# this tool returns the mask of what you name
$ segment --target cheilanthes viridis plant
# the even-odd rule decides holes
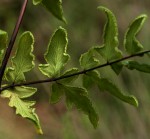
[[[143,14],[134,19],[129,25],[127,31],[125,32],[123,45],[124,47],[123,51],[119,50],[118,30],[116,18],[112,11],[105,7],[99,5],[98,10],[106,14],[107,20],[103,30],[103,43],[96,46],[92,47],[79,58],[80,69],[73,67],[65,71],[65,67],[71,56],[67,53],[68,41],[67,30],[61,26],[56,29],[50,38],[46,51],[44,55],[45,62],[38,65],[40,72],[48,79],[33,81],[26,81],[25,73],[28,72],[35,67],[34,61],[36,57],[33,53],[34,45],[34,35],[29,31],[24,32],[19,38],[15,55],[11,59],[11,65],[9,68],[7,65],[15,41],[27,6],[28,0],[24,0],[20,14],[17,22],[9,42],[8,41],[8,34],[5,30],[0,30],[0,62],[1,66],[0,71],[0,86],[1,97],[9,99],[9,106],[15,108],[15,112],[22,117],[32,121],[36,128],[39,134],[43,134],[43,133],[38,116],[35,112],[35,108],[33,106],[37,102],[26,100],[36,93],[37,88],[30,86],[48,82],[50,83],[49,87],[51,91],[50,100],[51,103],[56,103],[60,101],[62,97],[65,97],[66,106],[70,109],[75,107],[87,115],[94,128],[98,127],[99,117],[88,94],[88,89],[94,85],[98,85],[99,91],[105,91],[119,99],[136,107],[138,106],[138,102],[134,95],[127,95],[120,90],[115,83],[113,83],[110,79],[102,77],[100,72],[98,69],[110,66],[113,72],[119,75],[123,68],[127,68],[130,70],[137,70],[143,72],[150,73],[150,65],[129,59],[136,57],[140,57],[149,56],[150,50],[144,50],[142,44],[138,41],[136,37],[143,25],[148,15]],[[39,5],[43,6],[58,19],[66,24],[66,20],[63,14],[62,1],[60,0],[33,0],[33,5]],[[73,82],[79,78],[83,79],[80,87],[75,85]],[[99,57],[100,54],[101,60]]]

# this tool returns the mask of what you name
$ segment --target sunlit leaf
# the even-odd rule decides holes
[[[105,25],[103,33],[103,41],[104,39],[103,45],[99,47],[100,46],[95,47],[95,49],[107,62],[121,58],[122,58],[122,53],[118,48],[119,41],[118,40],[118,28],[116,19],[113,13],[108,9],[104,7],[101,6],[97,8],[105,12],[107,16],[107,23]],[[121,72],[123,65],[120,63],[115,64],[111,65],[111,67],[114,71],[117,75],[118,74]]]
[[[33,63],[34,58],[33,51],[34,38],[32,34],[33,33],[26,31],[28,32],[23,33],[20,38],[19,40],[18,47],[18,48],[15,55],[11,60],[12,64],[12,67],[7,68],[6,73],[5,75],[7,80],[10,82],[18,82],[25,81],[25,78],[24,73],[30,71],[34,66],[34,61]]]
[[[127,68],[131,70],[134,70],[135,69],[142,72],[149,73],[150,73],[150,65],[146,64],[141,64],[135,61],[128,61],[126,65]]]
[[[35,108],[32,108],[32,106],[36,103],[32,101],[28,101],[22,100],[21,99],[18,93],[20,93],[19,89],[24,91],[24,93],[25,96],[21,97],[23,98],[27,97],[29,96],[33,94],[35,90],[34,89],[32,93],[31,89],[29,93],[28,91],[29,89],[26,90],[20,87],[16,88],[18,89],[13,88],[15,89],[4,90],[1,95],[1,96],[5,98],[9,98],[10,102],[9,100],[9,105],[10,107],[14,107],[16,110],[16,114],[17,114],[23,117],[24,118],[25,118],[32,121],[35,125],[38,133],[41,134],[43,134],[40,124],[37,114],[35,112]],[[29,95],[27,96],[25,95],[26,92]]]
[[[6,49],[8,41],[8,36],[7,32],[6,32],[2,30],[0,30],[0,66],[3,58],[4,50]]]
[[[120,58],[122,57],[122,53],[121,52],[118,48],[118,33],[117,22],[115,17],[113,13],[108,9],[104,7],[101,6],[97,8],[105,12],[107,16],[107,23],[106,23],[104,28],[103,35],[104,42],[102,46],[100,47],[95,47],[95,50],[100,54],[101,54],[106,61],[109,61]]]
[[[141,15],[139,16],[132,22],[128,28],[127,32],[126,32],[124,40],[124,44],[126,51],[130,54],[134,54],[142,50],[143,48],[142,44],[136,39],[137,34],[138,34],[142,27],[145,21],[147,16],[145,15]]]
[[[55,32],[52,37],[49,43],[48,48],[45,54],[45,59],[47,63],[48,64],[40,64],[39,67],[40,71],[45,75],[49,77],[55,77],[60,75],[60,72],[64,66],[67,62],[69,58],[69,55],[66,53],[68,41],[67,37],[67,33],[66,30],[61,27],[59,27]]]
[[[16,87],[11,89],[11,91],[15,92],[19,97],[20,98],[27,98],[33,95],[33,93],[34,95],[37,90],[36,88],[24,86],[20,86],[22,87]]]

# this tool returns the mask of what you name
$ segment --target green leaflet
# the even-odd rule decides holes
[[[64,93],[63,89],[62,88],[61,84],[55,83],[53,85],[52,83],[51,92],[50,102],[52,103],[56,103],[63,97]]]
[[[63,85],[63,87],[66,97],[67,106],[69,107],[73,105],[75,105],[78,109],[82,111],[86,114],[88,115],[89,119],[94,127],[95,128],[96,128],[98,124],[99,118],[93,107],[91,102],[89,98],[88,99],[88,94],[86,90],[83,88],[74,87],[65,85]]]
[[[124,44],[126,51],[130,54],[134,54],[142,50],[143,48],[142,44],[136,39],[136,36],[141,29],[147,17],[146,15],[141,15],[137,17],[130,25],[131,26],[129,26],[124,38]]]
[[[5,75],[5,76],[7,80],[7,81],[12,82],[20,82],[25,81],[25,78],[24,73],[30,71],[34,66],[34,61],[33,63],[34,57],[33,53],[32,55],[33,50],[34,38],[32,34],[33,33],[26,31],[28,32],[24,32],[21,36],[19,40],[18,47],[18,48],[15,55],[11,60],[12,64],[12,67],[7,68]]]
[[[122,58],[122,53],[118,48],[119,41],[118,40],[118,31],[117,22],[115,17],[113,13],[108,9],[104,7],[101,6],[97,8],[105,12],[107,16],[107,23],[105,25],[103,33],[104,44],[100,47],[95,47],[95,49],[99,54],[103,56],[103,58],[107,61],[111,61],[117,59]],[[111,67],[117,75],[121,72],[123,66],[121,62],[116,64],[111,65]]]
[[[107,79],[103,78],[102,77],[99,81],[98,85],[100,89],[100,90],[107,91],[114,96],[125,102],[130,104],[136,107],[138,107],[138,102],[136,98],[134,96],[130,95],[126,95],[122,93],[119,89],[120,88],[116,88],[118,87]]]
[[[45,56],[45,61],[46,59],[47,64],[40,64],[39,67],[40,71],[45,75],[49,77],[53,77],[60,76],[60,72],[69,59],[69,55],[66,53],[68,41],[67,37],[67,33],[66,30],[61,27],[59,27],[55,32],[52,37],[49,43],[48,48],[44,56]]]
[[[79,75],[73,75],[75,76],[71,76],[71,77],[60,80],[59,83],[64,84],[69,84],[76,80],[77,79]],[[78,72],[78,69],[77,68],[74,68],[70,69],[66,71],[65,72],[63,75],[60,76],[65,76],[73,74]]]
[[[37,5],[41,3],[43,1],[41,0],[32,0],[34,5]]]
[[[33,93],[34,95],[37,90],[38,89],[30,87],[22,86],[20,87],[15,87],[14,89],[10,89],[14,91],[12,92],[15,92],[18,96],[20,98],[24,98],[22,99],[27,98],[33,95]]]
[[[2,30],[0,30],[0,66],[3,58],[4,50],[6,49],[8,41],[8,36],[7,32],[6,32]]]
[[[9,104],[10,107],[15,107],[16,109],[16,114],[18,114],[22,116],[24,118],[31,120],[35,125],[37,129],[37,131],[39,134],[43,134],[40,124],[37,114],[35,113],[35,109],[31,107],[36,103],[32,101],[29,101],[21,100],[21,98],[25,98],[30,96],[34,94],[36,91],[36,89],[35,88],[25,87],[21,86],[23,87],[19,87],[12,89],[10,89],[2,91],[2,92],[1,96],[5,98],[9,98],[10,101]],[[24,92],[19,92],[22,90]]]
[[[93,49],[90,49],[89,51],[81,55],[80,60],[80,66],[84,69],[88,69],[96,66],[99,65],[99,61],[94,57],[93,53]]]
[[[117,22],[115,17],[112,12],[108,9],[104,7],[101,6],[97,8],[105,12],[107,16],[107,23],[105,25],[103,33],[104,44],[100,47],[95,47],[95,50],[101,55],[102,55],[105,60],[108,61],[114,60],[122,57],[122,53],[121,52],[118,48],[118,33]]]
[[[78,109],[82,111],[86,114],[88,115],[89,119],[93,125],[95,129],[97,127],[99,119],[97,114],[94,109],[90,100],[88,97],[88,93],[87,92],[84,88],[74,87],[58,83],[54,83],[52,86],[52,89],[51,102],[55,103],[59,101],[65,93],[66,98],[66,102],[67,106],[69,109],[72,108],[73,105],[77,107]]]
[[[150,73],[150,65],[146,64],[141,64],[135,61],[129,61],[126,63],[126,67],[131,70],[134,70],[135,69],[142,72]]]
[[[62,21],[66,23],[66,20],[63,15],[62,2],[62,0],[42,0],[42,2],[41,2],[44,7],[49,11],[57,18]]]
[[[12,94],[13,93],[17,95],[18,97],[22,99],[27,98],[33,95],[33,93],[34,95],[37,90],[36,88],[30,87],[22,86],[20,87],[16,87],[11,89],[5,90],[2,92],[2,96],[6,98],[10,98]]]
[[[92,82],[96,83],[101,91],[107,91],[114,96],[125,102],[137,107],[138,106],[138,102],[136,98],[134,96],[130,95],[125,95],[119,90],[115,84],[111,83],[108,79],[104,78],[100,78],[99,74],[97,73],[99,72],[90,72],[89,76],[87,73],[87,77],[88,75],[90,79],[91,77],[91,82]]]

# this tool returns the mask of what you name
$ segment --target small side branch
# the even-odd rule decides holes
[[[4,59],[3,59],[1,68],[0,73],[0,85],[1,87],[2,80],[6,66],[8,62],[8,60],[10,56],[12,49],[14,45],[14,43],[16,39],[20,26],[25,12],[28,1],[29,0],[24,0],[24,2],[21,9],[20,14],[19,16],[16,24],[12,34],[11,37],[10,41],[5,54]]]
[[[139,56],[143,56],[145,54],[150,53],[150,50],[146,50],[148,51],[144,51],[133,55],[127,56],[122,58],[108,63],[108,62],[104,64],[100,65],[97,66],[89,69],[80,71],[69,75],[62,76],[55,78],[50,78],[48,79],[35,81],[27,82],[16,84],[9,85],[2,88],[0,88],[0,92],[1,91],[11,88],[18,86],[24,86],[31,85],[35,84],[48,83],[60,80],[74,76],[79,75],[81,75],[94,70],[97,69],[112,65],[128,59]]]

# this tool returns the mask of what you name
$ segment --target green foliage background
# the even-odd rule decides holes
[[[90,94],[100,117],[100,122],[99,126],[95,131],[86,117],[75,109],[72,111],[67,111],[64,102],[62,101],[55,105],[49,104],[48,98],[50,90],[47,84],[38,85],[38,95],[33,96],[37,101],[36,107],[44,133],[42,136],[37,135],[30,123],[20,117],[15,115],[12,109],[7,106],[8,101],[0,98],[0,110],[1,108],[0,117],[0,138],[7,139],[62,139],[112,139],[116,138],[123,139],[149,139],[150,119],[150,114],[149,110],[150,106],[150,88],[149,84],[150,80],[150,75],[136,71],[123,70],[123,71],[118,77],[107,68],[100,69],[104,72],[104,77],[109,77],[124,90],[136,96],[139,101],[139,107],[136,108],[120,101],[113,97],[102,92],[100,94],[96,87],[93,87]],[[35,48],[36,60],[36,64],[44,62],[43,56],[51,34],[60,24],[68,30],[69,43],[68,48],[71,56],[71,60],[67,66],[70,67],[79,66],[78,60],[81,54],[87,51],[92,46],[102,42],[102,31],[106,19],[104,14],[96,9],[99,5],[107,7],[115,14],[118,21],[120,40],[123,40],[123,36],[130,21],[142,13],[144,13],[150,16],[150,12],[149,8],[150,2],[147,0],[140,1],[132,0],[123,0],[125,1],[118,0],[114,1],[106,0],[70,0],[66,1],[64,0],[63,3],[65,16],[68,24],[66,25],[56,19],[42,7],[36,7],[32,5],[31,0],[29,3],[20,32],[28,30],[32,31],[35,36],[36,43]],[[0,0],[0,28],[9,32],[9,36],[10,36],[21,6],[21,1],[15,0],[12,1],[8,0]],[[150,32],[149,27],[150,19],[148,19],[139,36],[139,39],[145,48],[149,49],[150,44],[149,40]],[[27,80],[35,80],[43,78],[43,77],[37,69],[37,66],[32,72],[27,74]],[[141,60],[149,64],[149,62],[146,58]],[[76,84],[80,85],[81,81]],[[123,49],[121,45],[119,49]]]

